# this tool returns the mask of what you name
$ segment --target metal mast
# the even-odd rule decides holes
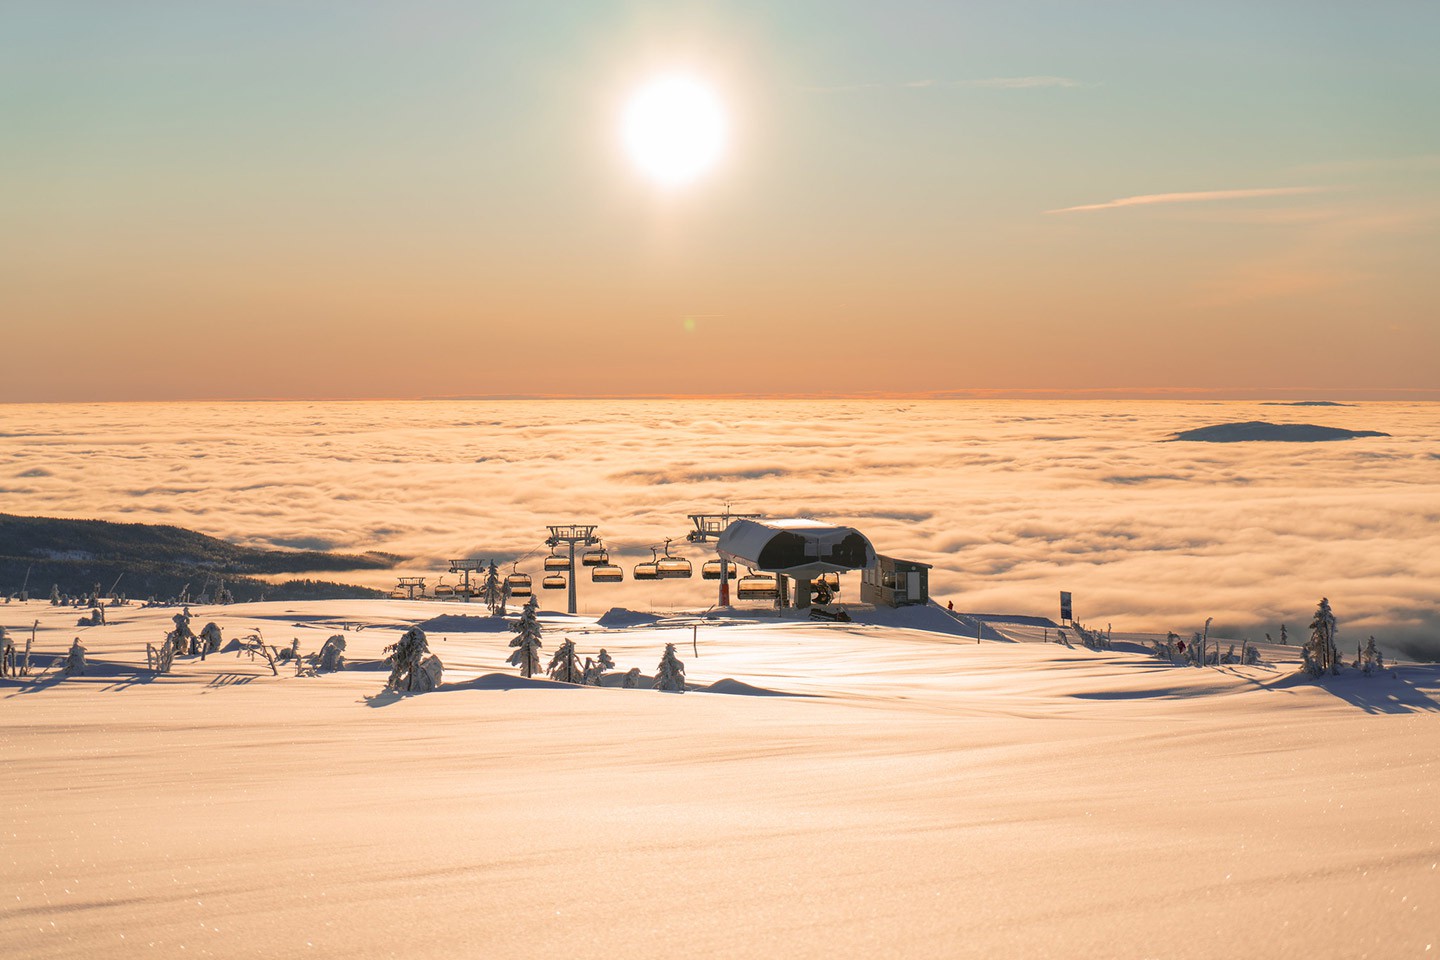
[[[728,503],[724,512],[719,514],[688,514],[695,528],[687,534],[687,540],[694,543],[708,543],[713,537],[716,541],[733,520],[746,519],[758,520],[763,518],[764,514],[750,514],[730,513]],[[729,574],[730,560],[721,554],[721,560],[718,600],[718,606],[730,607]]]
[[[469,603],[471,598],[470,574],[472,570],[477,571],[485,569],[487,560],[473,558],[465,559],[450,559],[449,564],[449,570],[453,573],[462,573],[464,578],[463,585],[463,602]]]
[[[595,535],[596,525],[565,524],[561,525],[547,525],[551,535],[545,543],[552,548],[562,543],[569,545],[568,590],[568,613],[575,615],[577,610],[575,564],[575,549],[577,544],[588,546],[596,545],[601,541]]]

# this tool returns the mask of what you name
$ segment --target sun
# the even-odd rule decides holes
[[[644,174],[665,187],[688,184],[714,168],[724,154],[728,136],[727,118],[721,101],[710,86],[693,77],[677,74],[655,78],[640,87],[630,98],[624,110],[621,131],[624,144],[630,156]]]

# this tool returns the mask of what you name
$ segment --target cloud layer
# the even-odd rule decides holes
[[[594,522],[623,564],[634,564],[667,536],[698,563],[706,555],[683,543],[688,513],[721,509],[832,518],[864,529],[880,551],[933,563],[933,593],[969,610],[1053,614],[1059,589],[1073,590],[1080,618],[1120,629],[1196,630],[1207,617],[1258,638],[1283,622],[1297,635],[1322,594],[1332,599],[1348,644],[1373,632],[1392,643],[1440,635],[1440,408],[1426,403],[1374,403],[1294,413],[1292,420],[1390,432],[1392,437],[1317,444],[1159,443],[1176,431],[1222,422],[1277,418],[1276,409],[1258,403],[1127,401],[507,401],[496,402],[0,405],[0,510],[13,513],[172,523],[245,543],[390,551],[417,558],[405,571],[436,576],[451,556],[528,557],[521,567],[537,573],[546,523]],[[582,606],[596,612],[618,605],[670,608],[710,603],[714,586],[691,581],[580,587]],[[355,579],[388,585],[391,578],[370,573]]]

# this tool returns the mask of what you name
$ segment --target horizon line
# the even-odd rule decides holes
[[[917,391],[819,392],[764,393],[752,392],[714,393],[524,393],[381,396],[263,396],[147,397],[124,399],[59,399],[13,400],[0,399],[0,406],[160,403],[364,403],[592,401],[898,401],[1023,400],[1080,401],[1091,400],[1200,400],[1238,402],[1284,399],[1318,401],[1323,400],[1440,402],[1440,387],[1354,387],[1350,388],[1288,387],[1239,388],[1199,387],[1013,388],[1007,387]]]

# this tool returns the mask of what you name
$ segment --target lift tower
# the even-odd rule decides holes
[[[576,545],[593,546],[601,542],[595,535],[596,525],[565,524],[563,525],[548,525],[551,536],[545,541],[548,546],[553,547],[563,544],[569,545],[568,587],[568,613],[572,615],[577,614],[575,563]]]
[[[450,573],[463,573],[463,602],[470,602],[472,593],[470,578],[471,571],[481,571],[485,569],[487,561],[482,559],[474,558],[450,559],[449,564]]]
[[[694,543],[708,543],[713,537],[716,541],[733,520],[745,519],[758,520],[763,518],[764,514],[750,514],[730,513],[727,503],[725,512],[718,514],[692,514],[688,515],[696,528],[687,534],[687,541]],[[721,555],[718,606],[730,607],[729,574],[730,560]]]

